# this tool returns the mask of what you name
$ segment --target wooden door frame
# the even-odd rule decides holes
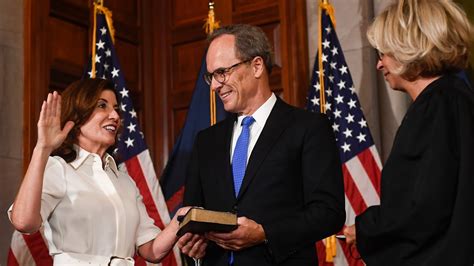
[[[143,120],[145,126],[143,130],[148,146],[153,148],[150,152],[157,172],[157,176],[159,176],[167,161],[169,140],[168,136],[167,107],[168,86],[170,86],[169,73],[170,58],[169,43],[169,38],[167,34],[169,14],[157,14],[157,10],[167,10],[168,6],[168,1],[143,0],[142,3],[143,12],[141,21],[143,26],[142,36],[143,42],[143,49],[140,57],[144,60],[143,64],[144,68],[141,79],[144,83],[144,106],[145,110]],[[149,54],[142,52],[147,50]]]
[[[309,83],[308,48],[306,5],[306,0],[280,0],[280,11],[282,15],[282,22],[281,20],[283,34],[287,36],[287,42],[282,44],[282,61],[284,66],[286,66],[286,71],[282,71],[282,82],[285,89],[284,93],[285,99],[291,104],[301,108],[305,107]]]
[[[23,118],[23,170],[26,172],[32,152],[37,140],[37,128],[38,110],[40,110],[42,102],[48,91],[47,87],[49,83],[49,75],[47,63],[47,45],[45,41],[47,39],[48,23],[47,19],[50,1],[46,0],[47,4],[41,3],[34,0],[24,0],[24,83],[24,98],[23,107],[24,111]]]

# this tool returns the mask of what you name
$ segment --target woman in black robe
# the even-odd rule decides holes
[[[474,265],[474,232],[472,226],[474,219],[474,95],[464,81],[453,74],[467,67],[472,28],[463,10],[449,0],[399,0],[378,16],[368,30],[367,36],[370,42],[378,51],[377,69],[381,71],[391,88],[408,93],[413,102],[405,116],[395,138],[393,148],[382,172],[381,195],[381,205],[370,207],[356,218],[355,225],[345,227],[346,243],[355,244],[363,260],[369,265]]]

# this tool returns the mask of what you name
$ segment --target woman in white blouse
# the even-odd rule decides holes
[[[118,170],[114,159],[106,152],[116,143],[117,135],[121,126],[117,100],[112,83],[101,79],[85,79],[71,84],[62,94],[62,98],[57,92],[51,93],[43,103],[38,124],[38,139],[27,171],[10,212],[11,222],[18,231],[26,233],[36,232],[42,225],[49,245],[49,249],[56,265],[86,264],[91,265],[133,265],[132,257],[136,249],[142,257],[151,262],[158,262],[170,251],[177,240],[176,233],[179,227],[176,216],[186,213],[187,208],[182,208],[163,231],[154,225],[153,220],[148,216],[140,194],[131,178],[126,174]],[[204,255],[205,244],[202,249],[193,251],[194,257],[199,258]]]

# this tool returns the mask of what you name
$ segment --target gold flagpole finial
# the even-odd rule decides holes
[[[207,19],[206,17],[204,27],[206,34],[210,35],[208,34],[210,34],[216,29],[220,27],[220,22],[215,20],[214,3],[214,1],[209,1],[209,9]]]

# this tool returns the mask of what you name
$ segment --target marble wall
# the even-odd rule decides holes
[[[12,227],[9,222],[6,215],[6,211],[13,200],[20,182],[22,173],[22,135],[23,113],[23,0],[0,0],[0,172],[0,186],[1,190],[0,195],[0,265],[5,265],[12,231]]]

